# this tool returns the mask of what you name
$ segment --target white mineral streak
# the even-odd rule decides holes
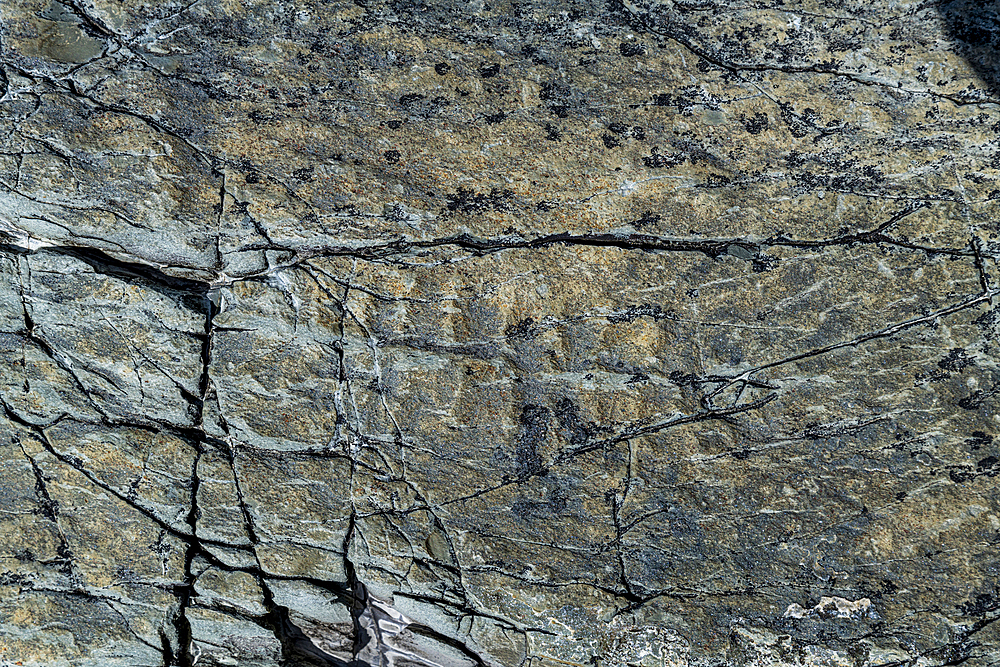
[[[796,603],[791,604],[784,613],[782,617],[800,619],[818,617],[826,619],[831,618],[859,618],[866,615],[870,616],[874,614],[870,598],[863,598],[856,601],[852,601],[839,597],[831,597],[823,596],[818,604],[811,608],[805,608]]]

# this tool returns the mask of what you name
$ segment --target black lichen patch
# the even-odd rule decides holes
[[[743,116],[741,119],[747,132],[753,135],[757,135],[769,128],[769,120],[767,115],[763,113],[756,113],[753,117],[749,118]]]
[[[645,211],[639,218],[632,222],[632,226],[637,229],[642,229],[648,226],[655,226],[662,220],[662,216],[649,211]]]
[[[654,147],[650,155],[641,157],[643,164],[648,168],[666,168],[682,164],[686,158],[682,155],[670,155],[658,152],[658,148]]]
[[[447,207],[448,211],[466,213],[488,211],[513,211],[514,195],[513,190],[492,188],[489,194],[479,193],[467,188],[460,187],[454,195],[447,195]]]
[[[420,101],[426,99],[426,95],[418,93],[403,94],[399,99],[400,106],[408,109]]]
[[[752,259],[752,271],[756,273],[761,273],[770,271],[777,267],[780,262],[779,258],[763,253],[757,253]]]
[[[572,91],[569,86],[559,83],[547,82],[541,84],[539,91],[539,99],[544,102],[548,102],[548,110],[559,118],[569,118],[569,110],[572,105],[573,95]]]
[[[592,421],[584,421],[581,417],[579,408],[570,398],[563,398],[556,404],[554,413],[559,424],[561,437],[569,444],[571,449],[583,446],[601,432],[601,428]]]
[[[690,373],[685,373],[675,369],[668,374],[668,380],[673,384],[679,387],[685,387],[696,388],[698,383],[699,378],[697,375]]]
[[[991,445],[994,440],[994,436],[986,434],[984,431],[973,431],[970,438],[968,438],[963,442],[970,447],[970,450],[975,451]]]
[[[622,56],[629,57],[633,57],[645,55],[646,51],[645,47],[643,45],[630,42],[622,42],[619,46],[619,51]]]
[[[975,361],[967,356],[966,351],[960,348],[955,348],[950,351],[946,357],[938,362],[938,366],[944,370],[953,371],[961,371],[968,366],[975,365]]]
[[[988,456],[977,462],[977,473],[992,476],[996,475],[997,464],[1000,460],[995,456]]]
[[[512,339],[533,339],[538,335],[539,331],[533,318],[529,317],[522,320],[515,325],[509,325],[505,330],[505,337]]]
[[[1000,383],[994,385],[991,389],[985,391],[978,389],[968,396],[964,397],[957,402],[960,407],[967,410],[976,410],[983,406],[988,400],[1000,393]]]
[[[623,312],[614,314],[607,317],[607,320],[611,323],[617,323],[630,322],[642,317],[650,317],[655,321],[659,321],[670,317],[669,313],[665,312],[660,305],[644,304],[643,305],[631,306]]]
[[[724,187],[730,184],[732,179],[726,175],[720,174],[708,174],[703,182],[697,185],[696,187],[709,188],[715,188]]]
[[[985,614],[991,613],[1000,609],[1000,602],[995,593],[983,593],[977,594],[974,599],[962,604],[960,607],[962,613],[968,616],[981,616]]]

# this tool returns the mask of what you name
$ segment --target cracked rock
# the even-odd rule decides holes
[[[997,355],[1000,240],[1000,86],[996,8],[988,3],[899,1],[775,3],[536,0],[297,2],[10,0],[0,11],[0,666],[513,667],[991,666],[1000,663],[1000,496],[1000,369]]]

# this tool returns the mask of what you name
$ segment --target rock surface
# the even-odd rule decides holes
[[[1000,441],[998,343],[1000,117],[994,4],[848,0],[769,3],[526,0],[403,2],[9,0],[0,12],[0,664],[95,667],[172,665],[677,666],[983,666],[1000,664]]]

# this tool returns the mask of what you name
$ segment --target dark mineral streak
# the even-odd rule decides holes
[[[573,0],[278,2],[274,0],[7,0],[0,15],[0,667],[370,667],[928,667],[1000,665],[1000,355],[1000,222],[1000,17],[996,2]]]

